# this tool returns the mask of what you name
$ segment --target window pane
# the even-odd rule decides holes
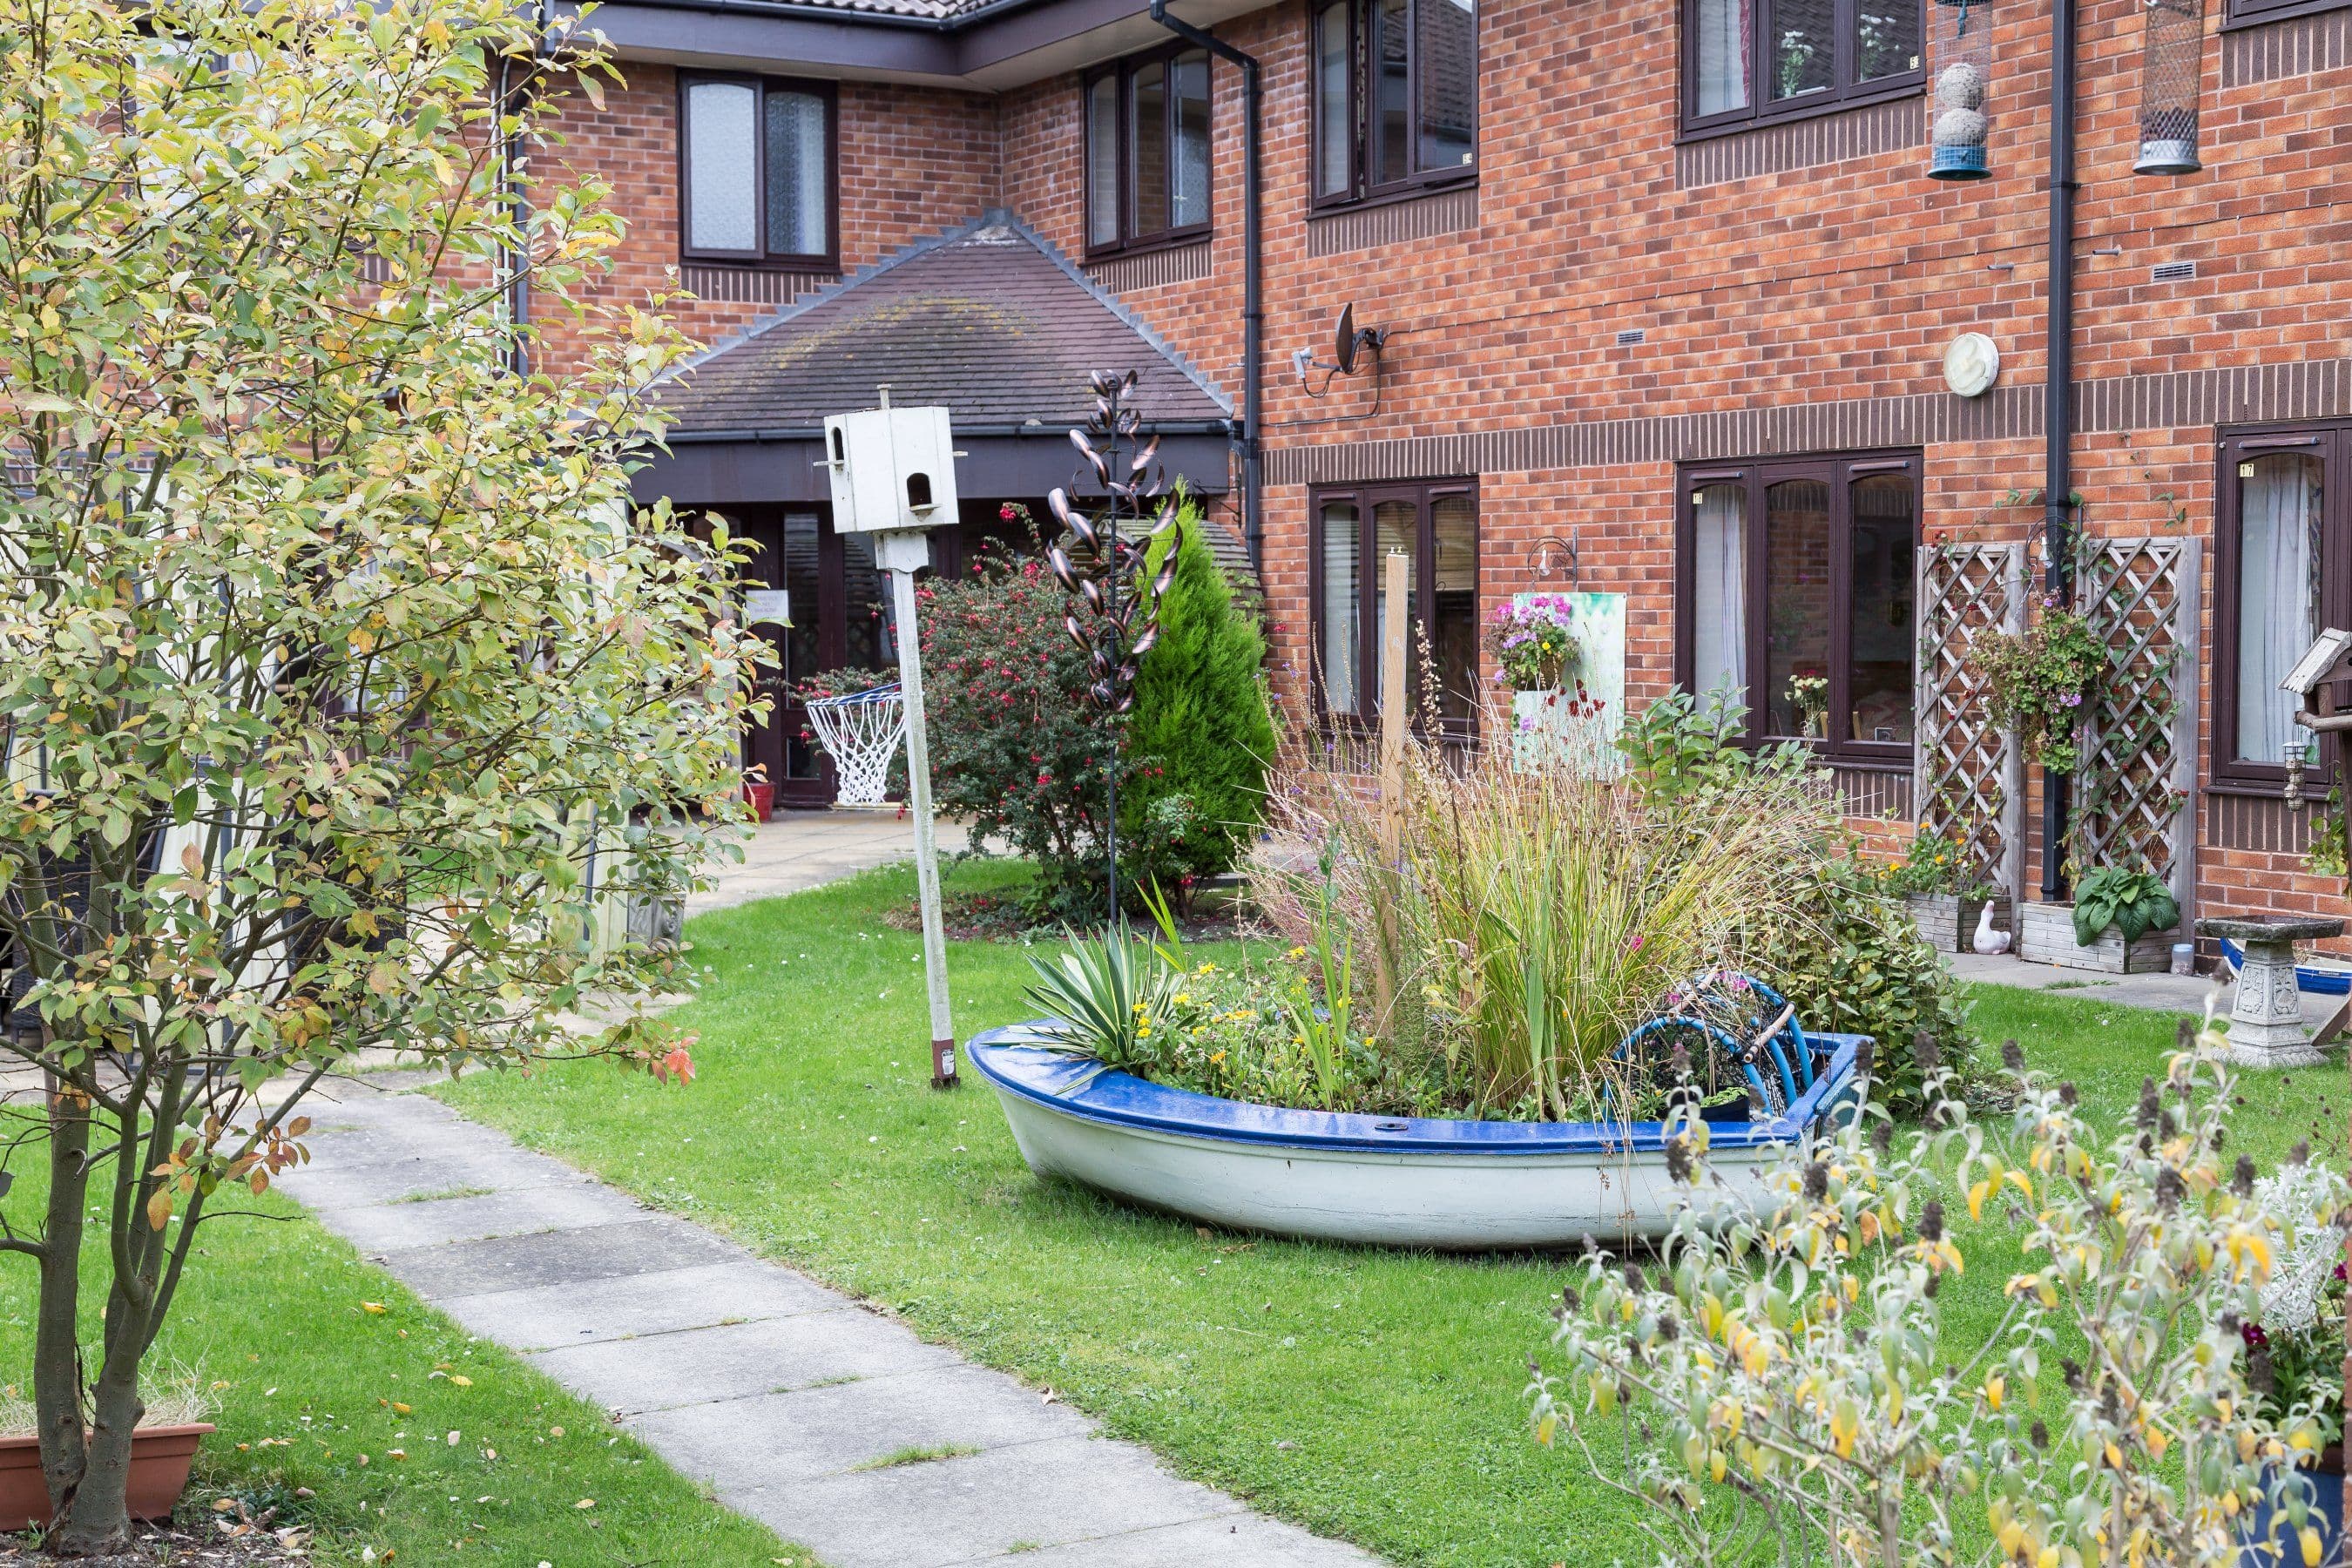
[[[1105,77],[1090,84],[1087,100],[1087,167],[1088,242],[1094,246],[1114,245],[1118,239],[1118,84],[1116,77]]]
[[[1176,137],[1173,185],[1171,195],[1171,226],[1178,227],[1210,222],[1211,118],[1208,58],[1205,52],[1192,52],[1178,56],[1172,63]]]
[[[1829,488],[1821,480],[1795,479],[1774,484],[1766,490],[1765,547],[1767,638],[1766,733],[1784,737],[1823,733],[1824,698],[1810,683],[1827,679],[1831,645]],[[1791,685],[1800,679],[1808,684],[1801,691]]]
[[[1384,500],[1373,508],[1374,541],[1372,598],[1372,623],[1366,632],[1373,641],[1373,688],[1364,707],[1370,712],[1381,712],[1386,685],[1387,563],[1391,553],[1404,553],[1408,562],[1406,579],[1408,627],[1412,624],[1419,578],[1418,539],[1419,507],[1412,500]],[[1414,645],[1418,640],[1408,631],[1407,697],[1409,707],[1416,708],[1412,668],[1417,660]]]
[[[1921,0],[1857,0],[1854,27],[1854,79],[1861,83],[1921,68]]]
[[[1130,168],[1134,206],[1133,237],[1156,234],[1169,227],[1169,163],[1166,72],[1164,63],[1157,62],[1138,68],[1131,79],[1130,122],[1132,158]]]
[[[1860,479],[1851,488],[1849,659],[1850,740],[1909,744],[1913,731],[1914,565],[1916,523],[1914,485],[1908,474],[1882,474]]]
[[[1749,100],[1748,22],[1751,0],[1696,0],[1693,16],[1696,79],[1693,95],[1694,113],[1703,116],[1747,108]]]
[[[1332,714],[1357,715],[1360,711],[1356,689],[1360,644],[1360,517],[1353,501],[1326,501],[1321,508],[1322,550],[1322,613],[1318,653],[1327,708]]]
[[[1767,0],[1770,43],[1767,96],[1773,100],[1786,100],[1831,86],[1834,67],[1833,0]]]
[[[772,89],[765,94],[767,248],[772,254],[822,256],[829,252],[827,202],[830,182],[825,100],[814,93]]]
[[[757,212],[755,126],[757,90],[745,83],[691,82],[687,89],[688,205],[687,218],[689,248],[703,250],[751,251],[760,247]]]
[[[2322,464],[2308,453],[2271,453],[2240,465],[2240,572],[2236,756],[2246,761],[2280,765],[2292,731],[2294,698],[2278,687],[2319,630],[2320,551]]]
[[[1417,169],[1434,171],[1467,166],[1475,161],[1476,84],[1475,0],[1419,0],[1415,10],[1418,88],[1420,116]]]
[[[1410,131],[1408,16],[1409,0],[1376,0],[1373,47],[1373,110],[1374,128],[1371,183],[1381,184],[1404,180],[1409,173]]]
[[[1340,0],[1323,8],[1318,21],[1316,74],[1316,104],[1318,147],[1317,193],[1319,196],[1347,195],[1351,184],[1352,123],[1349,100],[1349,0]]]
[[[843,534],[844,574],[845,658],[848,666],[874,669],[892,669],[898,664],[893,625],[894,607],[891,586],[877,565],[872,535],[861,533]]]
[[[1706,485],[1695,492],[1695,560],[1692,563],[1694,629],[1693,691],[1699,697],[1742,703],[1747,700],[1746,487],[1738,482]]]
[[[1478,702],[1478,612],[1475,505],[1467,494],[1436,497],[1431,506],[1433,551],[1433,620],[1428,635],[1439,685],[1437,706],[1442,725],[1447,734],[1467,736],[1475,731]]]

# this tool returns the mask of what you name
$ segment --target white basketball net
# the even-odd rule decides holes
[[[837,765],[839,802],[846,806],[884,805],[890,764],[905,732],[905,711],[901,689],[895,683],[869,690],[809,700],[804,706],[818,742]]]

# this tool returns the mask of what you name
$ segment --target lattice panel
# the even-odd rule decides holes
[[[1987,714],[1986,680],[1972,654],[1983,636],[2021,632],[2026,602],[2023,546],[2017,544],[1958,543],[1932,547],[1920,552],[1917,589],[1919,645],[1916,667],[1914,796],[1918,831],[1942,834],[1959,846],[1982,877],[2016,895],[2023,843],[2021,755],[2014,733],[1997,728]]]
[[[2197,540],[2151,539],[2084,540],[2076,575],[2077,603],[2108,650],[2109,671],[2092,704],[2077,779],[2071,848],[2076,877],[2107,865],[2145,868],[2168,882],[2187,910],[2194,889],[2192,806],[2196,725],[2200,558]]]

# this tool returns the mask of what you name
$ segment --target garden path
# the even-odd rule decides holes
[[[845,875],[912,856],[912,824],[893,812],[778,811],[770,821],[749,829],[742,863],[722,861],[715,865],[713,885],[688,898],[688,915],[801,890]],[[941,821],[935,829],[941,853],[958,853],[967,848],[968,832],[961,824]]]
[[[1170,1474],[1143,1447],[1102,1436],[1092,1421],[1016,1381],[921,1340],[901,1323],[689,1223],[663,1214],[410,1090],[423,1074],[338,1087],[331,1101],[314,1100],[313,1163],[280,1180],[329,1226],[471,1332],[510,1348],[578,1394],[600,1404],[684,1474],[708,1483],[718,1500],[813,1551],[828,1568],[942,1568],[1016,1555],[1026,1568],[1373,1568],[1371,1556],[1253,1512],[1237,1500]],[[908,1460],[914,1450],[952,1456]]]

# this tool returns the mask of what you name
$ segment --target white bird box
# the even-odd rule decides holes
[[[942,406],[878,408],[825,418],[825,462],[832,492],[835,529],[841,533],[867,533],[926,529],[957,522],[959,513],[950,411]]]

